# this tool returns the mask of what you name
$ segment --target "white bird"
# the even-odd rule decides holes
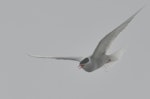
[[[120,32],[126,28],[127,26],[132,20],[141,10],[142,8],[140,9],[134,14],[125,21],[120,25],[108,34],[100,41],[92,55],[89,56],[85,58],[81,57],[40,57],[34,56],[32,57],[41,58],[52,59],[67,60],[77,61],[80,62],[79,65],[81,68],[88,72],[91,72],[103,66],[108,63],[113,62],[119,59],[120,53],[119,51],[116,52],[112,54],[108,55],[106,53],[113,40],[118,36]]]

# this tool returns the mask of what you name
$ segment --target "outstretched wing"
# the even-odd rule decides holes
[[[47,57],[39,56],[35,56],[29,55],[29,56],[37,58],[49,59],[53,59],[64,60],[69,60],[81,62],[80,61],[84,58],[80,57]]]
[[[143,8],[140,9],[134,14],[130,17],[124,22],[116,28],[111,32],[104,37],[99,43],[94,52],[92,56],[93,58],[97,58],[104,54],[106,54],[107,51],[113,40],[118,36],[121,31],[127,27],[127,26],[132,20],[141,10]]]

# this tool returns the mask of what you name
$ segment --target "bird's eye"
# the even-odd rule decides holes
[[[89,60],[90,59],[86,58],[80,62],[80,64],[84,64],[89,62]]]

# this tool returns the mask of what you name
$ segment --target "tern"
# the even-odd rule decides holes
[[[141,8],[121,24],[116,28],[106,35],[98,44],[96,48],[92,54],[92,55],[89,56],[84,58],[85,57],[48,57],[34,56],[32,57],[40,58],[51,59],[66,60],[70,60],[79,62],[79,64],[80,68],[84,69],[87,72],[91,72],[98,69],[106,64],[113,62],[118,60],[120,55],[120,51],[115,51],[117,52],[108,55],[107,53],[108,49],[109,48],[111,44],[114,40],[120,33],[121,32],[123,31],[136,15],[140,12],[142,8]]]

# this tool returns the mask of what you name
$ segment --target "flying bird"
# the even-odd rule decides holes
[[[98,69],[106,64],[116,61],[120,58],[119,57],[120,52],[118,51],[112,54],[107,55],[106,52],[107,54],[108,48],[109,48],[111,44],[114,40],[120,33],[122,31],[123,31],[136,15],[140,12],[142,8],[140,9],[125,21],[120,25],[105,36],[98,44],[92,55],[89,56],[85,58],[83,57],[42,57],[34,56],[32,57],[40,58],[51,59],[66,60],[70,60],[79,62],[79,64],[80,68],[81,68],[88,72],[91,72]]]

